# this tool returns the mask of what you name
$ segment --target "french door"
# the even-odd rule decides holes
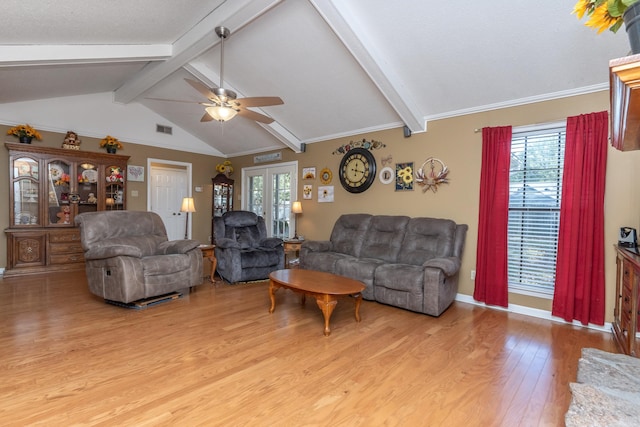
[[[291,214],[291,205],[297,198],[297,161],[268,166],[243,168],[242,172],[243,186],[242,209],[250,211],[264,217],[267,228],[268,236],[286,239],[293,237],[295,226],[295,216]]]

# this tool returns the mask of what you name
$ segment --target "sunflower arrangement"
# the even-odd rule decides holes
[[[42,137],[38,131],[28,124],[23,124],[25,125],[20,125],[10,128],[7,132],[8,135],[12,135],[18,137],[29,137],[34,138],[41,141]]]
[[[116,138],[109,135],[106,136],[106,137],[101,140],[100,145],[101,148],[108,147],[114,147],[118,149],[123,149],[123,146],[121,142]]]
[[[623,14],[627,9],[640,0],[580,0],[574,5],[573,13],[577,15],[578,19],[582,19],[586,13],[589,18],[585,25],[598,30],[598,34],[608,29],[615,33],[623,25]]]
[[[228,176],[232,174],[234,169],[233,168],[231,161],[227,160],[222,163],[217,165],[216,166],[216,172],[224,174]]]

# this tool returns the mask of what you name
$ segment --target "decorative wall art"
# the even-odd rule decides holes
[[[383,157],[381,159],[381,164],[383,167],[392,165],[392,161],[393,159],[392,155],[387,155],[389,156]]]
[[[350,143],[342,145],[332,152],[333,155],[342,155],[352,149],[357,148],[363,148],[371,151],[375,149],[378,149],[386,147],[386,145],[379,141],[373,141],[375,140],[367,141],[365,138],[360,141],[350,141]]]
[[[318,202],[333,202],[334,200],[334,186],[319,186],[318,189]]]
[[[322,184],[327,185],[331,183],[332,179],[332,171],[327,168],[325,168],[320,171],[320,173],[319,177]]]
[[[412,191],[414,187],[413,172],[413,162],[407,162],[403,163],[396,163],[395,186],[395,191]]]
[[[144,166],[127,165],[127,180],[130,181],[140,182],[144,182]]]
[[[314,167],[310,167],[306,168],[303,168],[302,178],[305,179],[315,179],[316,177],[316,168]]]
[[[379,179],[382,184],[389,184],[394,181],[395,177],[395,173],[393,169],[387,166],[382,168],[379,175]]]
[[[303,199],[308,200],[312,199],[312,196],[313,186],[309,184],[305,184],[303,187]]]
[[[423,193],[429,190],[436,193],[439,185],[449,183],[447,176],[449,171],[446,165],[440,160],[433,157],[428,158],[416,172],[415,176],[415,180],[422,188]]]

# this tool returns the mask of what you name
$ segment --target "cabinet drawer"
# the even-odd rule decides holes
[[[49,260],[51,265],[60,264],[65,264],[80,263],[84,262],[84,256],[80,253],[76,253],[74,254],[68,254],[50,255]]]
[[[50,244],[50,254],[64,254],[69,253],[78,254],[83,252],[82,246],[79,242],[75,243],[72,242],[68,243],[62,243]]]
[[[80,242],[80,235],[79,231],[69,231],[71,232],[59,233],[50,233],[49,238],[50,243]]]

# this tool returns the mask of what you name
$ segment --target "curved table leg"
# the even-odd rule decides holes
[[[275,284],[273,280],[270,280],[269,291],[269,293],[271,304],[269,311],[269,313],[273,313],[275,309],[275,293],[279,288],[280,287]]]
[[[323,313],[325,325],[324,332],[324,336],[329,336],[331,332],[329,326],[330,322],[330,318],[334,309],[337,304],[337,300],[333,297],[329,295],[317,295],[316,300],[317,304]]]
[[[355,305],[355,317],[357,322],[360,322],[360,315],[359,313],[360,305],[362,301],[362,294],[360,293],[352,296],[356,298]]]

